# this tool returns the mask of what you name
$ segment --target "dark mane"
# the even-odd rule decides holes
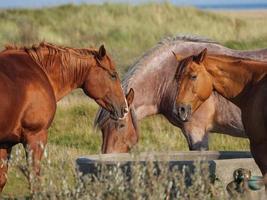
[[[109,112],[104,109],[100,109],[97,114],[95,118],[94,125],[95,127],[100,128],[104,126],[108,120],[112,120],[109,117]],[[133,108],[131,107],[129,108],[132,120],[133,125],[136,131],[138,131],[137,117],[136,116]]]
[[[190,56],[183,59],[178,63],[177,70],[175,74],[176,81],[178,82],[178,87],[179,87],[180,83],[179,85],[179,83],[182,76],[184,72],[187,65],[192,61],[193,61],[193,55]],[[179,88],[178,88],[177,87],[177,91],[179,91]]]
[[[215,41],[211,40],[204,37],[192,35],[178,35],[174,37],[168,37],[163,39],[159,42],[153,47],[144,53],[132,66],[126,73],[123,79],[122,84],[125,93],[129,92],[128,91],[129,85],[134,78],[135,75],[139,74],[140,71],[145,69],[147,65],[146,64],[147,61],[152,58],[158,55],[160,55],[160,52],[166,51],[166,49],[173,45],[174,45],[186,42],[212,43],[217,44],[219,44]],[[95,119],[95,125],[101,127],[102,122],[109,118],[109,113],[105,110],[100,108]]]

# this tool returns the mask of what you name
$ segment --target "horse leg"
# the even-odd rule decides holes
[[[11,151],[12,148],[11,147],[9,148],[1,148],[0,151],[0,191],[1,193],[6,183],[7,179],[8,163],[9,158]]]
[[[257,143],[252,141],[251,142],[250,146],[251,148],[251,152],[255,160],[255,161],[259,167],[263,175],[265,180],[266,180],[264,184],[265,184],[265,189],[267,189],[267,159],[265,155],[266,155],[267,151],[267,140],[263,140],[263,141]]]
[[[261,172],[264,177],[267,177],[267,159],[266,155],[267,151],[267,115],[267,106],[265,102],[267,101],[266,95],[267,89],[263,88],[265,92],[263,93],[255,93],[259,95],[250,95],[254,97],[250,99],[249,100],[247,104],[247,105],[242,108],[242,121],[244,125],[246,133],[250,141],[250,149],[253,157]],[[267,189],[267,182],[265,182],[265,189]]]
[[[26,152],[27,160],[32,162],[29,163],[32,167],[33,176],[36,178],[37,177],[39,177],[40,173],[41,162],[41,158],[42,158],[45,146],[47,143],[47,130],[44,130],[44,129],[36,133],[31,133],[25,134],[24,145]]]

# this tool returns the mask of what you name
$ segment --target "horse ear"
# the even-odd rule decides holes
[[[98,51],[98,59],[102,60],[101,59],[106,55],[106,50],[104,46],[105,45],[101,45]]]
[[[176,59],[178,61],[182,59],[182,56],[181,56],[177,54],[173,51],[172,52],[172,53]]]
[[[134,99],[134,91],[131,87],[128,93],[127,92],[126,99],[129,107],[131,105]]]
[[[175,52],[173,50],[172,53],[173,54],[175,58],[177,58]]]
[[[194,56],[193,57],[193,61],[199,64],[202,63],[207,55],[207,48],[206,48],[202,50],[198,55]]]

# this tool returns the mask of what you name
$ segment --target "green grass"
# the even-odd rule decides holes
[[[179,8],[166,3],[164,4],[150,4],[135,6],[123,4],[85,5],[80,6],[68,5],[52,8],[32,10],[23,9],[17,10],[0,10],[0,46],[10,43],[21,44],[30,44],[44,40],[60,44],[79,47],[98,46],[103,43],[107,46],[107,48],[114,58],[119,67],[121,74],[126,71],[127,67],[146,50],[152,47],[162,38],[179,34],[196,34],[205,36],[219,41],[228,46],[241,49],[266,47],[266,36],[267,30],[266,21],[264,17],[251,20],[248,18],[228,17],[224,15],[198,10],[194,8]]]
[[[152,47],[162,38],[179,34],[196,34],[206,36],[218,41],[227,46],[236,49],[253,49],[267,47],[267,23],[266,18],[260,16],[256,18],[251,14],[243,15],[228,15],[221,12],[217,14],[211,12],[198,10],[194,8],[179,8],[164,2],[164,4],[148,4],[136,6],[121,4],[87,5],[76,6],[68,5],[58,7],[32,10],[28,9],[12,10],[0,10],[0,46],[9,43],[26,45],[39,42],[44,40],[58,44],[80,47],[98,46],[104,43],[117,64],[121,77],[130,66],[144,52]],[[101,137],[100,132],[93,129],[93,120],[98,106],[78,91],[59,102],[54,121],[49,131],[49,141],[48,150],[52,164],[50,167],[44,167],[43,172],[44,176],[53,179],[61,179],[54,174],[63,175],[59,168],[61,161],[70,163],[65,175],[67,177],[73,177],[73,161],[78,155],[100,153]],[[171,125],[161,116],[147,118],[140,123],[141,130],[140,141],[136,147],[137,151],[171,151],[188,150],[185,139],[178,128]],[[12,164],[9,170],[9,180],[2,195],[10,197],[24,197],[30,194],[25,179],[17,169],[16,164]],[[248,140],[217,134],[210,134],[210,150],[249,150]],[[12,151],[15,159],[17,151]],[[49,162],[44,158],[44,163]],[[21,154],[20,159],[25,158]]]

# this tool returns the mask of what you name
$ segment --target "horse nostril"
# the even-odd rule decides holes
[[[124,113],[128,113],[129,110],[127,106],[125,109],[124,107]]]
[[[183,121],[187,121],[188,115],[190,111],[190,106],[182,104],[179,105],[177,111],[178,109],[178,114],[179,118]]]
[[[185,108],[184,107],[180,107],[180,111],[181,113],[185,113]]]
[[[178,110],[180,114],[185,114],[186,110],[187,109],[183,106],[185,105],[180,105],[182,106],[179,106]]]

